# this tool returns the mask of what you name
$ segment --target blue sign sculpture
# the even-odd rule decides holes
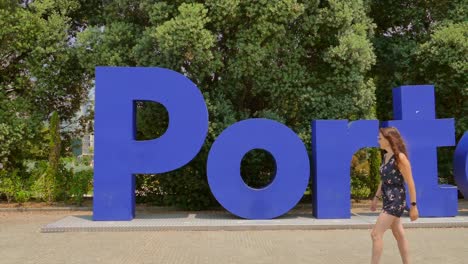
[[[348,121],[344,120],[316,120],[312,122],[312,152],[314,168],[312,185],[313,205],[313,213],[316,218],[350,218],[351,199],[350,188],[351,190],[350,173],[351,159],[355,152],[364,147],[369,147],[378,146],[378,132],[379,125],[377,120],[363,120],[352,122],[348,125]]]
[[[208,112],[203,96],[197,87],[187,78],[181,74],[170,70],[159,68],[125,68],[97,67],[96,72],[95,142],[94,193],[93,220],[130,220],[134,218],[135,212],[135,178],[134,174],[162,173],[174,170],[188,163],[200,150],[205,140],[208,128]],[[135,101],[153,101],[162,104],[167,110],[170,121],[166,132],[159,138],[153,140],[141,141],[136,140]]]
[[[276,121],[265,119],[249,119],[234,124],[228,128],[216,139],[209,153],[207,165],[208,182],[212,192],[219,203],[230,212],[241,217],[253,219],[270,219],[286,213],[298,203],[306,189],[310,174],[308,153],[302,141],[291,129]],[[260,149],[268,151],[274,158],[276,163],[276,174],[273,181],[263,189],[254,189],[245,184],[240,173],[240,167],[242,159],[252,149]]]
[[[468,132],[465,132],[458,144],[455,151],[454,158],[454,178],[457,185],[460,191],[467,200],[468,198]]]
[[[180,168],[194,158],[203,145],[208,129],[208,112],[203,96],[196,86],[182,74],[162,68],[122,67],[97,67],[96,73],[95,144],[94,207],[93,220],[131,220],[135,215],[135,174],[163,173]],[[267,119],[249,119],[230,125],[215,141],[209,153],[207,164],[208,181],[212,192],[220,204],[233,214],[247,219],[270,219],[281,215],[293,208],[303,195],[310,175],[309,158],[304,144],[294,132],[283,124]],[[394,89],[394,111],[396,120],[385,122],[385,126],[396,126],[407,141],[417,191],[420,216],[452,216],[457,214],[457,192],[455,186],[438,185],[436,147],[454,145],[454,119],[435,119],[433,86],[404,86]],[[318,218],[350,218],[350,166],[352,155],[361,148],[377,146],[378,120],[357,121],[349,123],[345,120],[317,120],[312,122],[313,214]],[[135,106],[136,101],[153,101],[162,104],[169,114],[169,125],[167,131],[160,137],[154,140],[136,141]],[[240,174],[241,161],[245,154],[254,149],[266,150],[274,157],[277,170],[273,181],[266,187],[259,189],[251,188],[244,183]],[[462,192],[468,197],[467,159],[468,141],[466,133],[455,152],[455,178]]]
[[[420,217],[453,216],[457,215],[457,190],[456,186],[448,185],[438,185],[437,160],[437,147],[444,146],[453,146],[455,143],[455,130],[454,119],[436,119],[435,110],[435,104],[434,87],[430,85],[420,85],[416,86],[403,86],[393,90],[394,102],[394,121],[385,122],[383,126],[392,126],[397,127],[407,143],[408,152],[412,167],[413,176],[417,191],[417,198],[419,213]],[[407,194],[407,201],[409,201],[409,191]]]

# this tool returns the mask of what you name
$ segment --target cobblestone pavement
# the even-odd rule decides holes
[[[0,264],[19,263],[156,263],[293,263],[370,263],[371,248],[370,230],[306,230],[250,231],[170,231],[148,232],[91,232],[69,233],[40,233],[40,227],[69,215],[91,215],[89,211],[75,212],[0,212]],[[444,263],[456,264],[468,263],[468,228],[415,228],[406,230],[410,246],[413,263],[437,264]],[[401,263],[396,243],[390,231],[384,236],[384,251],[381,263]]]

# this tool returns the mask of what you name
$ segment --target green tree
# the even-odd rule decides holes
[[[49,118],[54,111],[60,114],[61,122],[71,120],[86,97],[92,83],[81,66],[75,46],[77,32],[83,30],[89,6],[81,4],[86,1],[45,0],[27,1],[1,0],[0,5],[0,159],[2,170],[0,177],[0,182],[5,183],[14,181],[15,186],[22,186],[22,190],[18,191],[14,196],[23,201],[29,198],[27,191],[33,179],[24,164],[31,160],[46,160],[49,153],[48,149],[46,129]]]
[[[468,126],[467,90],[466,86],[467,52],[467,34],[466,27],[468,3],[462,0],[427,1],[405,0],[406,1],[384,0],[382,1],[370,1],[370,15],[376,24],[375,35],[373,40],[377,57],[377,62],[372,71],[372,75],[376,81],[377,113],[378,120],[389,120],[393,118],[391,109],[392,97],[391,89],[400,85],[423,84],[435,84],[437,118],[455,118],[456,124],[456,140],[460,139],[464,131],[466,131]],[[439,174],[443,182],[453,183],[452,163],[454,147],[439,149]]]
[[[164,193],[195,204],[204,206],[213,202],[206,184],[205,168],[208,151],[215,138],[227,127],[237,121],[248,118],[265,117],[283,122],[297,132],[310,149],[311,119],[345,119],[376,118],[370,110],[375,107],[374,85],[369,73],[375,61],[371,40],[374,26],[367,15],[368,9],[363,1],[322,1],[272,0],[248,1],[224,0],[189,1],[158,1],[146,0],[138,1],[120,0],[103,2],[98,6],[100,15],[76,38],[82,66],[88,70],[89,78],[93,78],[95,65],[136,66],[155,66],[168,68],[182,73],[191,79],[204,93],[210,115],[210,123],[207,141],[198,156],[183,169],[151,178],[166,190],[153,189],[155,194]],[[167,113],[157,105],[141,102],[137,104],[137,135],[139,139],[148,139],[160,135],[167,129]],[[169,182],[172,178],[179,184],[177,188]],[[261,157],[252,155],[252,160],[265,160]],[[149,179],[138,181],[148,186]],[[246,161],[246,166],[257,166]],[[174,199],[169,203],[181,204]],[[268,170],[272,166],[263,166]]]
[[[0,159],[5,169],[18,168],[25,158],[33,158],[37,155],[46,155],[46,145],[43,140],[42,127],[53,111],[59,111],[62,120],[68,120],[73,117],[85,98],[91,85],[91,81],[80,66],[78,55],[74,46],[74,36],[79,29],[77,20],[73,20],[68,16],[80,9],[79,1],[53,1],[49,0],[27,1],[4,0],[0,2],[0,62],[0,138],[6,138],[0,142]]]
[[[50,135],[49,142],[49,161],[48,166],[46,172],[44,176],[44,186],[46,189],[46,200],[50,203],[56,200],[57,194],[60,191],[58,182],[63,182],[63,180],[59,179],[59,167],[60,159],[61,141],[59,127],[59,117],[57,112],[53,112],[51,117],[49,131]]]
[[[453,117],[456,121],[456,130],[457,138],[460,138],[463,133],[468,130],[468,87],[466,86],[468,82],[468,21],[457,23],[445,23],[436,28],[432,34],[429,40],[419,45],[416,55],[416,61],[419,66],[416,70],[414,78],[420,82],[431,83],[435,85],[436,92],[437,112],[439,117]]]
[[[370,188],[370,194],[371,196],[375,195],[376,192],[380,181],[380,171],[381,159],[380,152],[378,149],[374,148],[370,150],[369,164],[370,168],[369,167],[370,172],[369,174],[370,178],[368,187]]]
[[[468,52],[468,21],[457,23],[446,23],[436,28],[428,41],[420,45],[414,58],[420,67],[418,67],[415,78],[421,83],[430,83],[435,85],[437,114],[439,118],[455,118],[456,138],[457,142],[468,129],[468,62],[467,56]],[[453,176],[453,158],[455,146],[448,148],[442,148],[438,150],[439,164],[439,174],[440,182],[445,183],[455,184]]]

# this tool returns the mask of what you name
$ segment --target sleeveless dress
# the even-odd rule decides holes
[[[395,156],[393,155],[388,161],[388,162],[380,167],[382,185],[381,187],[383,203],[383,208],[382,210],[388,214],[399,217],[403,214],[406,204],[406,192],[404,183],[404,179],[395,162]]]

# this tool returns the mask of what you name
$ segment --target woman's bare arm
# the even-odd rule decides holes
[[[402,174],[404,179],[407,184],[409,190],[410,196],[410,202],[416,202],[416,190],[412,174],[411,166],[409,161],[405,154],[401,153],[399,153],[399,161],[398,165],[399,169]]]

